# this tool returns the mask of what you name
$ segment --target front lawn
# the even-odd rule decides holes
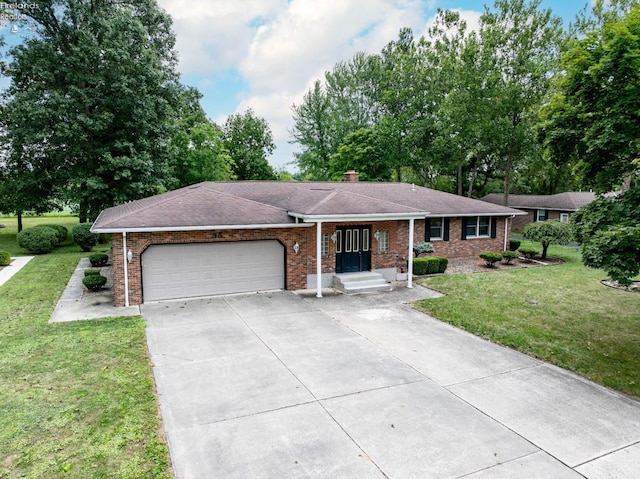
[[[0,426],[0,478],[172,478],[166,445],[162,437],[151,369],[147,353],[142,317],[120,318],[50,325],[48,320],[80,257],[86,256],[69,240],[49,254],[35,257],[7,283],[0,287]],[[14,255],[26,253],[15,244],[16,220],[4,217],[0,221],[8,227],[0,230],[0,249],[8,250]],[[25,227],[38,223],[62,223],[70,229],[78,218],[62,218],[36,218],[25,220]],[[106,250],[107,245],[95,249]]]
[[[478,335],[573,371],[596,382],[640,398],[640,294],[621,291],[603,286],[599,281],[607,276],[603,271],[586,268],[580,263],[580,253],[576,249],[551,246],[548,255],[560,257],[566,261],[563,265],[505,271],[433,277],[419,280],[421,284],[445,293],[445,297],[420,301],[416,307],[430,315]]]

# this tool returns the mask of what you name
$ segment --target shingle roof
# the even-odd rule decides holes
[[[498,205],[403,183],[347,182],[298,182],[241,181],[237,182],[205,182],[110,208],[104,210],[94,223],[93,231],[103,231],[171,229],[227,226],[290,225],[297,221],[292,215],[303,217],[376,215],[469,216],[479,215],[508,216],[521,213],[516,210]]]
[[[542,209],[565,211],[575,211],[595,200],[596,196],[594,192],[567,192],[551,195],[509,195],[509,206],[513,208]],[[503,204],[503,193],[486,195],[482,200],[488,202],[501,205]]]

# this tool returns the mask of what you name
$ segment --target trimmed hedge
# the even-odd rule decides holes
[[[106,265],[109,258],[107,254],[103,253],[95,253],[89,256],[89,260],[92,266],[95,267],[100,267]]]
[[[84,277],[82,282],[88,289],[93,291],[101,289],[105,285],[107,281],[106,277],[99,274],[93,274]]]
[[[100,274],[100,270],[88,269],[84,271],[84,277],[85,277],[93,275],[98,275]]]
[[[56,224],[44,224],[40,225],[34,226],[34,228],[38,228],[45,227],[55,230],[57,237],[57,245],[63,242],[67,239],[68,235],[68,229],[64,226]]]
[[[428,257],[421,257],[413,259],[413,270],[414,274],[418,275],[431,274],[444,273],[448,265],[448,259],[446,258],[435,256]]]
[[[511,264],[512,260],[513,260],[519,257],[519,255],[516,251],[512,251],[510,250],[508,251],[504,251],[500,254],[502,254],[502,259],[505,264]]]
[[[91,251],[92,247],[97,244],[99,235],[90,231],[92,224],[93,223],[88,222],[75,225],[72,229],[73,240],[83,251],[87,252]]]
[[[41,226],[39,227],[33,227],[24,229],[16,235],[16,239],[19,246],[25,249],[32,254],[43,254],[48,253],[53,250],[54,246],[58,243],[58,237],[56,232],[54,229],[47,227]]]
[[[482,251],[479,255],[484,261],[485,259],[486,266],[491,268],[494,267],[495,263],[503,259],[502,253],[495,251]]]
[[[518,252],[525,257],[529,261],[539,254],[539,252],[537,249],[529,247],[522,247],[518,249]]]
[[[9,252],[2,250],[0,250],[0,266],[7,266],[9,265],[11,261],[11,257]]]
[[[520,240],[515,240],[511,239],[509,243],[509,249],[514,252],[518,250],[520,248],[521,242]]]

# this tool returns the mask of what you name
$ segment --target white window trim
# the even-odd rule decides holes
[[[548,211],[544,209],[540,208],[536,210],[536,222],[540,222],[545,221],[548,219]],[[540,213],[543,212],[545,213],[544,219],[542,221],[540,218]]]
[[[329,234],[327,233],[322,233],[321,240],[321,255],[324,256],[328,256],[329,254]]]
[[[560,213],[560,221],[564,223],[568,223],[569,221],[569,213]],[[562,219],[565,218],[564,220]]]
[[[439,220],[440,222],[440,235],[438,236],[431,236],[431,231],[429,231],[429,241],[443,241],[444,218],[442,217],[438,218],[431,218],[431,221],[435,220]]]
[[[389,250],[390,245],[389,236],[389,232],[387,231],[381,231],[379,232],[378,241],[378,251],[381,252],[388,252]]]
[[[467,218],[467,221],[466,226],[470,225],[469,224],[469,220],[473,218],[476,218],[476,223],[475,228],[476,234],[474,235],[465,235],[466,239],[468,239],[489,238],[491,235],[491,226],[492,218],[488,217],[483,217],[477,216],[479,217],[473,217]],[[479,235],[478,233],[480,230],[480,219],[482,218],[488,218],[489,222],[488,223],[488,233],[485,235]]]

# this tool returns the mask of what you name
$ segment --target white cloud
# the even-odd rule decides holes
[[[242,112],[249,107],[268,121],[278,146],[273,163],[281,164],[291,159],[291,145],[287,144],[292,123],[291,105],[302,101],[303,96],[316,79],[320,78],[338,62],[350,59],[356,51],[379,52],[384,45],[397,38],[399,30],[404,27],[412,27],[419,38],[425,28],[426,12],[435,7],[435,0],[217,0],[159,0],[159,4],[173,17],[180,60],[180,73],[201,76],[199,85],[203,90],[217,84],[216,79],[221,72],[237,71],[244,90],[228,92],[239,99],[235,112]],[[223,114],[215,113],[215,121],[221,124],[232,111]]]
[[[159,0],[159,5],[169,13],[173,19],[173,28],[177,38],[177,47],[180,57],[180,69],[182,73],[207,73],[226,70],[235,67],[240,59],[243,58],[252,40],[256,24],[269,21],[288,4],[286,0],[219,0],[214,2],[205,0]]]

